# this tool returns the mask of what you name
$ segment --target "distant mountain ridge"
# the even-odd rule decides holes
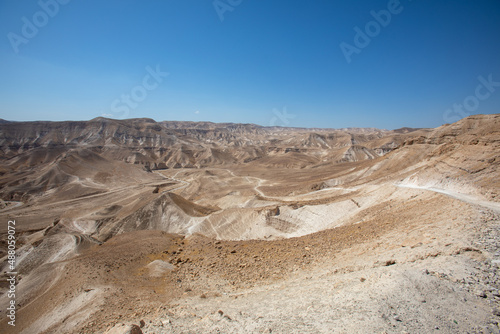
[[[86,149],[107,159],[142,165],[149,169],[182,168],[196,168],[246,163],[263,163],[268,165],[298,168],[310,167],[318,164],[350,162],[369,160],[382,156],[404,145],[423,143],[444,143],[460,135],[463,140],[480,140],[473,133],[480,127],[484,127],[494,134],[499,115],[475,115],[453,124],[433,129],[422,129],[402,128],[390,131],[372,128],[315,129],[276,127],[268,127],[252,124],[172,121],[157,122],[151,119],[145,118],[118,120],[100,117],[87,121],[71,121],[55,122],[45,121],[23,122],[11,122],[0,119],[0,161],[14,169],[26,168],[69,150]],[[39,158],[22,158],[27,155]],[[24,164],[19,164],[16,160],[22,160]]]
[[[355,128],[334,130],[275,127],[268,127],[252,124],[170,121],[158,122],[145,118],[118,120],[100,117],[87,121],[74,121],[52,122],[46,121],[24,122],[0,122],[0,159],[9,159],[31,151],[83,147],[108,158],[120,160],[130,163],[148,165],[155,168],[199,167],[247,162],[270,156],[279,165],[279,157],[292,153],[312,157],[318,162],[331,161],[346,161],[370,159],[384,154],[401,144],[404,139],[396,132],[372,128],[366,129]],[[319,159],[318,150],[331,149]],[[352,145],[357,145],[356,154],[351,151],[346,153]]]

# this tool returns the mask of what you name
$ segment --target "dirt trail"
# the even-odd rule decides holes
[[[5,208],[1,209],[0,208],[0,212],[2,212],[7,211],[21,206],[25,203],[18,201],[4,201],[4,203],[10,203],[13,205],[7,205]]]
[[[462,201],[470,204],[477,205],[493,210],[493,211],[500,212],[500,203],[489,201],[482,200],[472,195],[464,194],[456,192],[449,190],[432,187],[419,186],[412,184],[395,184],[399,187],[414,189],[418,189],[430,191],[443,194]]]
[[[164,179],[171,180],[175,181],[179,183],[182,183],[182,185],[178,187],[164,191],[163,193],[168,192],[177,191],[175,190],[183,189],[189,186],[190,184],[189,182],[182,180],[176,178],[177,173],[172,177],[168,177],[162,174],[161,172],[155,171],[155,173],[163,177]]]
[[[262,184],[265,180],[255,177],[246,176],[245,178],[247,182],[252,183],[249,178],[257,180],[258,184],[254,186],[254,190],[263,198],[266,200],[280,201],[283,202],[301,200],[309,200],[308,196],[312,196],[325,193],[324,199],[333,196],[328,192],[337,190],[348,191],[357,191],[358,189],[351,188],[335,187],[331,187],[319,190],[315,190],[310,192],[297,195],[287,196],[269,196],[265,194],[258,188],[262,186]],[[314,198],[319,200],[323,198],[321,197],[319,198]]]

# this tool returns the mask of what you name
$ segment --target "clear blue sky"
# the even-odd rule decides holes
[[[41,0],[48,5],[44,10],[38,1],[0,0],[0,118],[11,120],[86,120],[103,115],[113,118],[149,117],[158,120],[181,120],[248,123],[314,127],[375,127],[392,129],[404,126],[417,127],[435,127],[468,114],[500,113],[500,84],[477,89],[481,82],[478,78],[500,82],[500,0],[401,0],[398,7],[394,1],[276,0],[218,0],[218,11],[211,0],[61,0],[56,11],[53,0]],[[365,33],[368,24],[370,43],[358,38],[357,53],[351,53],[349,64],[340,44],[355,46],[355,26]],[[391,19],[382,25],[370,13],[391,10]],[[447,110],[465,101],[470,111],[459,113]],[[161,75],[151,76],[158,66]]]

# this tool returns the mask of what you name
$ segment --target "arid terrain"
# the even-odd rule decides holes
[[[434,129],[381,130],[369,128],[319,129],[265,127],[249,124],[219,124],[204,122],[158,122],[148,119],[115,120],[100,118],[85,122],[0,122],[0,333],[404,333],[500,333],[500,114],[472,116]],[[9,326],[6,312],[8,304],[7,220],[16,220],[17,262],[16,327]]]

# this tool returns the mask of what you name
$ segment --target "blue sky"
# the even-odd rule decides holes
[[[431,0],[351,1],[320,0],[310,1],[274,0],[265,1],[247,0],[86,0],[54,0],[28,1],[0,0],[0,118],[11,120],[86,120],[103,115],[113,118],[149,117],[158,120],[180,120],[247,123],[302,127],[375,127],[391,129],[402,127],[435,127],[470,114],[500,113],[500,1]]]

